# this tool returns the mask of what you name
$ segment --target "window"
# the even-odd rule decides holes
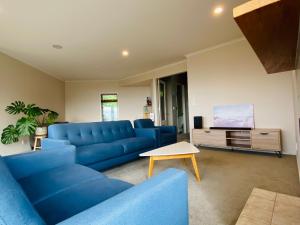
[[[101,105],[102,117],[102,121],[112,121],[117,120],[118,114],[118,98],[117,94],[101,94]]]

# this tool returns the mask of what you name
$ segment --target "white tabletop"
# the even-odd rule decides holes
[[[141,154],[139,155],[143,157],[146,156],[159,156],[172,155],[189,154],[193,154],[198,153],[200,152],[198,148],[197,148],[193,145],[187,142],[183,141],[184,142],[181,142],[169,145],[150,151]]]

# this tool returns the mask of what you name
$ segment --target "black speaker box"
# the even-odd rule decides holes
[[[194,128],[197,129],[202,129],[203,127],[203,125],[202,116],[195,116],[194,119]]]

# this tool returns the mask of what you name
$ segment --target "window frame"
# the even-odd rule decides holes
[[[113,121],[115,121],[119,120],[119,94],[116,92],[102,92],[104,93],[100,93],[100,121],[104,122],[103,115],[103,104],[101,103],[116,102],[117,104],[117,116],[116,120]],[[117,99],[118,100],[104,100],[103,102],[102,97],[102,96],[106,96],[104,95],[116,95]]]

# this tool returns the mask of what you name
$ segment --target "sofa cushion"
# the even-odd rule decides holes
[[[34,205],[70,187],[78,184],[78,183],[87,181],[96,177],[101,178],[105,177],[103,174],[91,169],[87,167],[76,164],[72,164],[41,172],[18,180],[29,199]]]
[[[96,144],[84,146],[77,147],[76,158],[77,158],[77,162],[84,165],[88,165],[93,163],[102,161],[120,156],[124,154],[124,150],[122,146],[120,144],[106,143],[99,143],[101,144]]]
[[[0,224],[12,225],[19,224],[34,225],[38,225],[45,224],[44,222],[32,206],[30,202],[23,191],[20,186],[13,177],[10,172],[6,166],[4,160],[0,155],[0,185],[1,189],[0,194],[0,200],[1,204],[0,211]]]
[[[65,190],[47,199],[36,204],[35,207],[39,213],[43,218],[47,224],[55,224],[66,219],[102,202],[103,201],[110,198],[119,193],[133,186],[133,185],[123,181],[99,177],[80,183]]]
[[[176,141],[176,135],[175,135],[171,133],[161,133],[160,140],[160,144],[162,145],[166,144],[175,143]]]
[[[154,122],[150,119],[137,119],[139,120],[135,120],[134,123],[134,127],[137,128],[154,128],[155,126],[154,127]]]
[[[124,151],[126,154],[138,151],[143,149],[147,150],[145,149],[151,148],[155,146],[155,140],[151,138],[143,137],[136,137],[132,138],[123,139],[113,142],[116,144],[120,144],[124,147]]]
[[[122,121],[97,122],[91,123],[78,123],[60,124],[56,124],[49,126],[48,131],[48,136],[50,139],[69,140],[72,145],[78,146],[82,146],[100,143],[108,143],[119,139],[133,137],[135,136],[134,130],[130,121],[126,120]]]

